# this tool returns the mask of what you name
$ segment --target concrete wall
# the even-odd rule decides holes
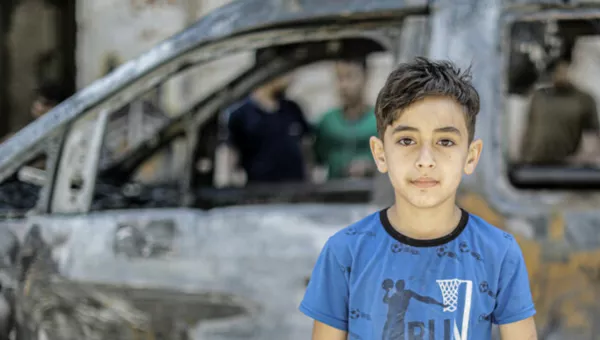
[[[100,1],[78,1],[77,14],[78,27],[77,48],[77,83],[78,89],[84,87],[105,74],[110,63],[114,60],[121,63],[137,56],[148,50],[158,42],[174,34],[184,28],[186,23],[186,8],[180,1],[170,0],[158,0],[154,1],[144,0],[104,0]]]

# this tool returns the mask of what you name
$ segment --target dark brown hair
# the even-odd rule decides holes
[[[376,103],[375,111],[378,133],[382,139],[386,128],[393,123],[408,106],[415,102],[430,96],[446,96],[453,99],[465,108],[465,116],[469,137],[469,143],[473,140],[476,120],[480,107],[480,100],[479,95],[471,82],[470,68],[462,71],[450,61],[432,61],[423,57],[417,57],[414,61],[400,64],[388,77],[386,83],[380,91]]]

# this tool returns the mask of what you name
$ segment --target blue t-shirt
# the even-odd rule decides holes
[[[301,145],[301,139],[308,134],[310,129],[301,109],[295,102],[283,98],[279,103],[279,109],[275,112],[266,112],[257,105],[250,97],[234,108],[230,110],[228,119],[229,141],[240,153],[242,166],[246,172],[249,182],[303,181],[305,177],[305,165]]]
[[[504,324],[523,320],[535,314],[528,276],[520,247],[511,235],[464,211],[460,223],[450,235],[434,240],[415,240],[401,234],[390,225],[386,210],[381,210],[338,232],[327,241],[315,266],[300,310],[311,318],[349,333],[349,339],[364,340],[374,339],[393,340],[407,339],[440,340],[491,339],[491,323]]]

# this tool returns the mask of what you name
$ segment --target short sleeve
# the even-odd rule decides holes
[[[525,132],[522,136],[521,147],[521,160],[529,164],[535,158],[535,154],[534,141],[539,138],[537,135],[537,129],[536,129],[538,117],[539,107],[539,103],[542,99],[539,91],[535,91],[531,97],[527,113],[526,123],[525,128]]]
[[[349,272],[349,266],[346,266],[339,262],[331,246],[331,240],[329,240],[324,247],[315,265],[303,300],[299,308],[301,312],[314,319],[320,322],[341,330],[347,331],[348,327],[348,310],[349,290],[348,286]]]
[[[520,321],[528,318],[532,316],[536,313],[532,297],[528,275],[522,253],[517,242],[513,239],[502,264],[499,280],[496,305],[492,315],[492,319],[495,324],[501,325]]]

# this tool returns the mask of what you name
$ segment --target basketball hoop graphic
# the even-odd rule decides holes
[[[472,298],[472,280],[448,279],[446,280],[436,280],[442,293],[443,301],[444,305],[446,305],[443,310],[445,312],[454,312],[458,309],[458,305],[460,293],[460,288],[464,282],[466,287],[463,306],[462,325],[461,331],[460,332],[456,324],[456,320],[454,320],[454,327],[453,332],[455,340],[468,340],[468,331]]]

